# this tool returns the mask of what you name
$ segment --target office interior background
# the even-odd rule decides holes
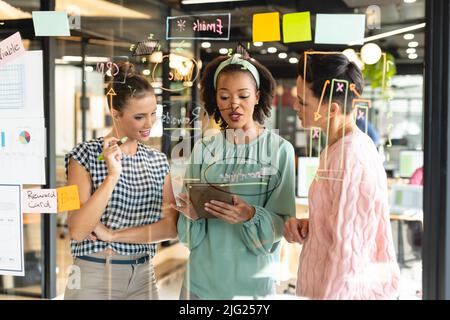
[[[153,127],[149,144],[168,155],[170,161],[179,140],[193,140],[195,120],[202,120],[201,130],[217,126],[212,119],[205,117],[199,97],[198,76],[209,61],[220,55],[227,55],[241,45],[257,60],[269,68],[278,83],[271,116],[265,126],[276,130],[294,146],[296,154],[296,196],[297,217],[307,213],[307,189],[314,175],[309,174],[317,165],[318,144],[311,146],[313,132],[303,129],[292,107],[296,98],[296,66],[302,52],[306,50],[343,52],[363,69],[365,79],[364,98],[370,100],[371,106],[365,115],[374,133],[374,142],[383,158],[389,182],[392,231],[401,272],[400,299],[450,299],[449,261],[450,231],[449,209],[447,204],[448,122],[449,1],[419,0],[340,0],[314,1],[292,0],[268,1],[247,0],[237,1],[141,0],[51,0],[0,0],[0,41],[19,31],[26,50],[41,50],[43,55],[42,89],[44,98],[45,138],[45,185],[24,185],[23,188],[54,188],[66,185],[64,157],[77,143],[101,136],[110,131],[112,123],[108,109],[104,86],[104,70],[111,61],[131,61],[139,73],[148,78],[155,90],[158,106],[158,123]],[[23,213],[25,276],[0,275],[0,299],[62,299],[72,262],[67,224],[67,213],[49,214]],[[252,16],[259,13],[278,12],[282,14],[310,11],[313,38],[309,41],[286,43],[282,41],[256,42],[252,41]],[[364,45],[372,43],[377,46],[318,44],[314,41],[316,14],[366,14]],[[171,39],[166,23],[168,17],[205,14],[214,15],[230,12],[229,39]],[[154,262],[162,299],[178,299],[189,251],[176,240],[160,243]],[[282,298],[293,295],[301,246],[282,241],[282,253],[277,268],[279,274],[277,292]],[[32,11],[67,11],[70,18],[70,36],[40,37],[35,35]],[[157,39],[161,49],[149,55],[132,55],[138,43]],[[181,187],[183,168],[180,162],[171,161],[174,191]],[[423,183],[412,183],[411,176],[423,167]],[[174,79],[173,74],[180,74],[184,81]],[[377,62],[368,64],[375,57]]]

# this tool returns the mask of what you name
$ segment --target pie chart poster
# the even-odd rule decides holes
[[[30,143],[31,141],[31,135],[29,131],[24,130],[20,132],[19,137],[19,142],[26,145]]]
[[[0,127],[0,155],[32,155],[45,157],[45,129],[43,128],[24,127],[8,128],[3,126],[3,128]]]

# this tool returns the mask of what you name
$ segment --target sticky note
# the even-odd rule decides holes
[[[291,13],[283,15],[282,28],[283,26],[283,42],[286,43],[312,41],[311,30],[310,12],[298,12],[296,13]]]
[[[68,16],[67,12],[63,11],[59,12],[55,11],[33,11],[32,13],[33,23],[35,31],[35,36],[70,36],[70,30]]]
[[[316,19],[315,44],[340,44],[344,45],[355,44],[363,44],[365,25],[365,14],[317,14]]]
[[[280,41],[281,37],[280,32],[280,21],[278,12],[273,12],[269,13],[255,14],[253,16],[252,30],[253,38],[253,42],[263,42]]]
[[[27,213],[57,213],[57,194],[55,189],[28,189],[22,191],[22,212]]]
[[[23,54],[25,51],[20,34],[18,31],[4,40],[0,42],[0,66],[5,64],[13,60]]]
[[[58,197],[58,212],[60,212],[76,210],[80,209],[80,202],[78,190],[78,186],[74,185],[65,187],[58,188],[56,189]]]

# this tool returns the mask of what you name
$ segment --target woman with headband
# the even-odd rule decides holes
[[[219,133],[202,139],[194,146],[186,173],[186,181],[219,183],[230,188],[232,203],[213,201],[205,204],[205,211],[216,218],[200,218],[186,192],[180,195],[180,206],[175,208],[181,213],[178,222],[179,239],[190,249],[190,256],[180,299],[230,299],[240,297],[260,297],[275,294],[276,263],[279,257],[279,247],[285,219],[295,215],[294,170],[294,151],[291,144],[263,126],[264,119],[269,116],[275,85],[274,79],[268,70],[255,60],[235,55],[231,57],[218,57],[208,64],[201,80],[201,93],[207,113],[213,117],[222,129]]]
[[[120,67],[120,71],[110,83],[107,90],[113,90],[115,94],[109,102],[114,128],[107,136],[78,144],[66,157],[66,167],[69,185],[77,185],[79,190],[81,209],[69,213],[68,222],[70,235],[72,239],[71,246],[74,263],[80,270],[72,276],[80,276],[79,283],[68,281],[64,299],[159,299],[155,281],[152,259],[156,252],[156,242],[176,238],[176,230],[177,212],[169,206],[175,202],[172,190],[168,162],[164,154],[141,143],[149,139],[151,129],[156,120],[156,99],[152,88],[146,79],[138,74],[134,73],[131,65],[125,64]]]

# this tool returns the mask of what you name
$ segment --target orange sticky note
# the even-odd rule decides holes
[[[279,12],[273,12],[269,13],[255,14],[253,16],[252,30],[253,38],[253,42],[263,42],[280,41],[281,37],[280,32],[280,21]]]
[[[76,210],[80,209],[80,200],[78,190],[78,186],[74,185],[65,187],[58,188],[56,189],[58,198],[58,212],[60,212]]]
[[[283,42],[286,43],[298,42],[311,41],[312,39],[311,35],[311,31],[310,12],[299,12],[295,13],[283,14]]]

